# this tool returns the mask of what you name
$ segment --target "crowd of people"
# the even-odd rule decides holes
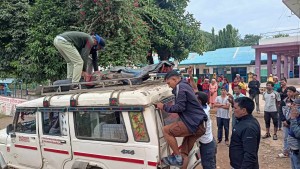
[[[260,91],[260,83],[257,79],[257,75],[253,74],[247,86],[243,78],[238,74],[231,84],[233,94],[229,94],[229,84],[227,79],[222,76],[209,80],[208,78],[204,79],[203,83],[189,80],[189,84],[177,71],[172,71],[167,74],[165,78],[166,82],[173,90],[175,97],[175,104],[170,106],[162,103],[157,103],[157,108],[167,112],[178,113],[182,121],[168,125],[163,128],[163,132],[166,140],[173,151],[173,155],[163,158],[163,162],[168,165],[179,166],[183,168],[187,168],[188,160],[187,156],[196,140],[200,145],[200,152],[202,160],[202,167],[205,169],[216,169],[216,163],[217,143],[223,142],[223,128],[225,131],[225,143],[229,148],[230,165],[232,169],[259,169],[258,155],[258,151],[260,143],[260,139],[269,139],[271,136],[274,140],[278,140],[277,131],[282,129],[284,136],[281,140],[284,142],[283,153],[279,154],[280,157],[289,157],[291,162],[291,169],[300,169],[300,157],[299,153],[300,139],[300,117],[299,115],[300,99],[297,99],[298,92],[294,86],[287,86],[287,82],[285,78],[279,79],[274,75],[272,81],[267,81],[265,93]],[[264,117],[266,132],[261,136],[261,128],[259,122],[252,114],[256,107],[256,113],[260,115],[259,100],[260,95],[264,102]],[[210,115],[210,109],[216,109],[217,134],[216,142],[212,134],[212,125]],[[184,140],[179,151],[175,137],[184,137]],[[190,79],[193,79],[193,72],[191,68],[188,71]],[[273,137],[270,133],[271,119],[273,123]],[[230,127],[230,118],[231,120],[231,136],[229,135]],[[231,109],[232,115],[229,114]]]

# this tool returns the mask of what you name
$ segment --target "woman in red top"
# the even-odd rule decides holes
[[[237,86],[238,86],[239,82],[235,77],[234,82],[232,82],[231,86],[232,84],[232,90],[234,95],[234,87]]]
[[[210,94],[209,89],[210,84],[209,83],[209,79],[205,79],[203,84],[202,85],[203,92],[205,92],[208,96],[209,98]],[[209,99],[208,98],[208,100],[209,100]]]

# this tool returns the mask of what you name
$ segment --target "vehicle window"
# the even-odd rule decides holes
[[[177,113],[168,113],[164,111],[162,111],[162,116],[164,124],[165,125],[171,124],[171,123],[179,121],[180,119]],[[172,105],[174,104],[174,101],[172,101],[165,104]]]
[[[117,111],[115,112],[74,112],[75,126],[76,137],[80,139],[100,140],[105,141],[123,142],[127,142],[127,135],[122,115],[122,112]]]
[[[20,112],[17,121],[16,128],[16,132],[31,134],[36,134],[36,113],[34,112]]]
[[[144,120],[143,113],[141,112],[129,112],[129,116],[131,124],[134,137],[135,141],[140,142],[148,142],[150,141],[149,137]]]
[[[66,123],[65,112],[44,112],[42,113],[43,123],[43,134],[46,135],[67,136],[68,130]]]

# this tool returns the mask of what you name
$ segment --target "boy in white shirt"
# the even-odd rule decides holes
[[[272,119],[274,126],[274,131],[273,140],[277,140],[278,139],[277,137],[278,119],[278,106],[280,103],[281,99],[279,93],[273,90],[274,84],[273,82],[267,82],[266,85],[267,91],[263,93],[263,99],[265,102],[264,113],[264,117],[266,128],[266,134],[261,138],[265,139],[271,137],[270,132],[270,123],[271,119]]]
[[[203,92],[197,92],[196,94],[199,102],[200,102],[203,108],[203,109],[207,115],[208,119],[206,123],[206,130],[205,134],[200,137],[197,141],[199,141],[200,147],[201,162],[203,169],[216,169],[216,142],[213,137],[212,130],[212,124],[210,116],[210,108],[208,104],[207,105],[208,98],[207,94]]]

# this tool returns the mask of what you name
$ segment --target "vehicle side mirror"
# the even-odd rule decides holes
[[[9,134],[10,133],[13,131],[13,125],[11,124],[9,124],[6,129],[6,132],[8,136]]]

